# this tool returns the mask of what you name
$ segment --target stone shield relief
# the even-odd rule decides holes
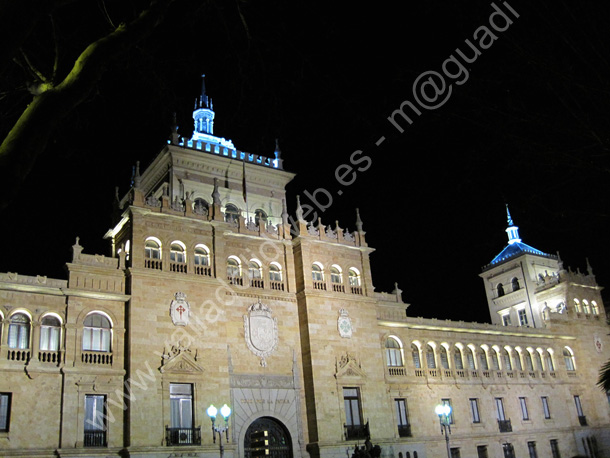
[[[251,352],[260,358],[260,364],[264,367],[267,365],[266,358],[270,356],[277,347],[278,341],[278,331],[277,318],[272,317],[272,313],[271,309],[260,301],[248,307],[248,314],[243,316],[246,343]]]

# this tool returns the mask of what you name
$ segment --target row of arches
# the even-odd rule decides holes
[[[344,270],[339,265],[335,264],[331,265],[327,272],[323,264],[317,261],[312,264],[311,270],[314,283],[319,282],[321,283],[326,281],[328,274],[330,274],[330,282],[334,285],[344,285]],[[361,287],[361,275],[359,270],[354,267],[347,268],[347,282],[350,287]]]
[[[590,314],[595,315],[599,315],[599,307],[596,301],[589,301],[585,299],[581,300],[573,298],[574,304],[573,306],[576,313],[583,313],[587,315]]]
[[[10,314],[5,321],[8,325],[6,343],[9,349],[18,350],[31,350],[34,344],[32,331],[35,324],[40,326],[38,342],[38,350],[43,351],[58,351],[63,348],[64,330],[64,322],[60,315],[52,312],[46,313],[40,317],[39,321],[35,322],[30,312],[24,309],[19,309]],[[85,316],[82,322],[82,351],[89,351],[110,352],[112,343],[112,321],[106,313],[99,311],[92,311]]]
[[[508,292],[512,292],[517,291],[521,289],[521,286],[518,278],[516,277],[511,278],[510,287],[511,288]],[[503,283],[499,283],[496,285],[496,289],[497,297],[501,297],[505,295],[507,292],[507,289],[508,285],[504,285]]]
[[[474,370],[499,370],[510,371],[514,370],[543,371],[554,372],[556,367],[555,353],[552,348],[509,346],[488,345],[484,344],[477,347],[473,344],[465,345],[457,342],[452,346],[446,343],[438,344],[434,342],[423,343],[419,341],[413,341],[410,347],[411,361],[415,369],[420,369],[424,367],[431,369],[439,368],[461,370],[465,369]],[[405,367],[405,353],[401,340],[395,336],[388,336],[385,341],[386,366],[391,367]],[[567,346],[562,349],[562,355],[567,371],[576,371],[574,354],[571,348]]]
[[[242,213],[239,207],[232,203],[226,203],[224,210],[224,222],[233,223],[237,221]],[[195,198],[192,204],[193,212],[199,215],[208,216],[210,209],[210,205],[204,198]],[[269,219],[268,215],[263,209],[258,208],[253,211],[254,217],[254,223],[258,226],[262,223],[267,224]]]
[[[169,258],[171,262],[187,264],[187,247],[181,240],[174,240],[169,245]],[[159,239],[151,236],[145,240],[145,259],[150,260],[161,260],[163,245]],[[199,243],[194,246],[192,253],[193,261],[196,266],[210,266],[210,250],[206,245]]]

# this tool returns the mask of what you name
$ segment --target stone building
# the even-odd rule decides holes
[[[383,458],[474,457],[610,457],[610,408],[607,396],[595,385],[600,366],[608,359],[609,333],[600,289],[590,268],[586,274],[565,269],[560,258],[526,246],[508,214],[508,245],[481,272],[489,303],[491,325],[410,317],[398,287],[391,293],[375,292],[363,223],[357,214],[354,232],[317,221],[307,222],[299,205],[294,219],[287,215],[285,187],[295,175],[283,169],[279,147],[271,158],[244,153],[213,133],[214,111],[204,90],[194,111],[195,129],[192,139],[180,139],[175,131],[167,145],[141,173],[137,168],[130,191],[117,203],[116,225],[105,234],[111,246],[111,256],[86,254],[76,238],[66,280],[0,273],[0,455],[5,456],[50,457],[167,457],[182,456],[251,458],[269,455],[279,458],[359,456],[368,436]],[[228,424],[217,414],[214,431],[206,410],[210,404],[231,406]],[[452,406],[446,418],[435,415],[437,404]]]

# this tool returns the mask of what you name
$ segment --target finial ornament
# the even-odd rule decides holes
[[[296,196],[297,202],[296,214],[298,222],[299,221],[302,222],[304,221],[303,214],[303,210],[300,203],[300,199],[299,195]]]
[[[521,239],[519,235],[518,227],[514,225],[508,206],[508,204],[504,204],[506,205],[507,218],[507,222],[508,226],[505,230],[508,236],[509,241],[508,242],[509,244],[520,243]]]
[[[212,194],[213,200],[213,204],[218,205],[222,204],[221,203],[220,198],[220,194],[218,188],[218,178],[214,178],[214,189]]]
[[[357,214],[356,223],[356,227],[358,231],[359,232],[363,232],[363,223],[360,217],[359,209],[357,207],[356,209],[356,216]]]

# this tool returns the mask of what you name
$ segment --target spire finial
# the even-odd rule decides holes
[[[305,222],[303,214],[303,210],[301,206],[300,200],[300,196],[298,195],[296,196],[297,204],[296,212],[297,220],[300,222]]]
[[[512,244],[521,242],[519,235],[518,227],[514,225],[508,206],[508,204],[504,204],[506,205],[507,219],[507,223],[508,227],[506,228],[506,232],[508,236],[509,242],[508,240],[509,245]]]
[[[507,219],[508,227],[513,226],[513,223],[511,215],[509,209],[508,204],[504,204],[506,205]]]
[[[363,223],[360,217],[359,208],[356,208],[356,227],[358,231],[359,232],[363,232]]]

